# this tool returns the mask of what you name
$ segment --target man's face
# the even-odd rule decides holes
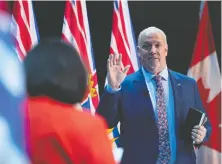
[[[168,48],[167,44],[166,44],[163,36],[159,33],[152,33],[147,36],[142,36],[138,48],[139,55],[141,62],[142,66],[149,71],[155,74],[159,73],[160,72],[165,68],[166,64],[166,58],[168,50]]]

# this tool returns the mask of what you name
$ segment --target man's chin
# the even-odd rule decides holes
[[[149,66],[148,69],[151,73],[157,74],[159,70],[160,66]]]

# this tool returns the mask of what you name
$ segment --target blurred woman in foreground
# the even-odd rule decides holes
[[[87,72],[76,50],[72,47],[60,41],[50,40],[41,42],[29,52],[24,62],[27,79],[27,90],[29,95],[27,115],[27,140],[28,150],[32,163],[37,164],[115,164],[112,152],[111,146],[106,133],[106,125],[103,119],[98,116],[92,116],[88,113],[85,113],[77,110],[78,106],[77,104],[82,101],[87,85]]]

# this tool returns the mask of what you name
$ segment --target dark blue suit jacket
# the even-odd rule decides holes
[[[121,122],[120,131],[121,131],[120,138],[120,146],[124,148],[124,152],[121,164],[156,164],[159,152],[158,147],[158,134],[154,112],[143,74],[141,68],[139,71],[127,76],[123,83],[121,85],[121,90],[116,93],[110,93],[106,91],[104,93],[101,97],[97,112],[105,118],[108,124],[109,128],[116,126],[119,121]],[[185,120],[190,107],[198,108],[204,111],[198,90],[195,80],[174,71],[168,69],[173,91],[174,98],[175,118],[176,140],[177,147],[176,154],[176,163],[181,164],[192,164],[196,163],[196,158],[191,139],[191,133],[185,135],[184,130]],[[208,139],[211,132],[211,126],[209,121],[204,125],[207,129],[207,134],[204,141]]]

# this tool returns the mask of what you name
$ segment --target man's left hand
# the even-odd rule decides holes
[[[195,143],[196,144],[200,144],[203,140],[206,135],[207,130],[206,129],[204,126],[202,126],[196,125],[198,126],[194,126],[192,130],[191,135],[192,138]]]

